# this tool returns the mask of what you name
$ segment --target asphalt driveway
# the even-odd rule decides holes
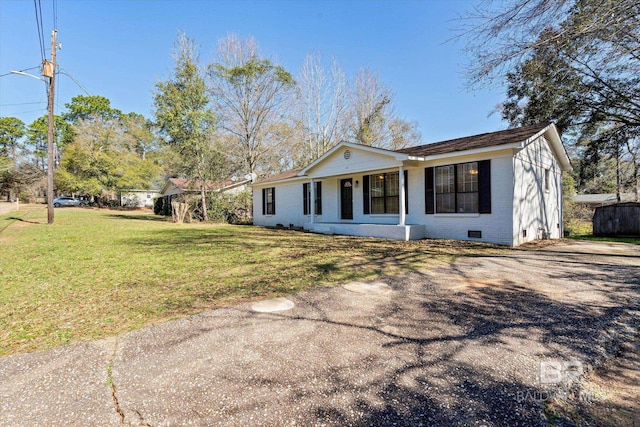
[[[555,393],[567,391],[566,382],[598,361],[615,340],[616,326],[639,317],[640,247],[631,245],[572,242],[535,250],[515,250],[505,255],[459,258],[446,267],[380,280],[390,287],[390,292],[355,292],[338,286],[290,296],[296,307],[288,311],[261,313],[253,311],[248,303],[146,328],[109,340],[76,344],[40,353],[18,355],[0,359],[0,425],[12,426],[227,425],[253,425],[456,426],[548,425],[543,410],[544,400]]]

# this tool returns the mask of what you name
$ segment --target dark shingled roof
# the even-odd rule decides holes
[[[397,152],[415,156],[423,157],[450,153],[454,152],[478,149],[521,142],[529,138],[550,125],[545,123],[510,129],[460,138],[397,150]]]
[[[550,123],[545,123],[487,133],[428,144],[396,150],[396,152],[418,157],[423,157],[491,147],[516,143],[519,143],[531,137],[547,127]],[[283,180],[297,177],[299,172],[303,169],[294,169],[280,174],[264,178],[253,183],[258,184]]]

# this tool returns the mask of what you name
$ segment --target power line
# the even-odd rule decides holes
[[[43,56],[43,60],[45,59],[46,55],[46,51],[44,37],[45,34],[43,26],[43,18],[41,0],[38,0],[38,5],[40,20],[40,31],[43,40],[42,43],[43,49],[42,47]]]
[[[45,59],[44,36],[43,38],[44,32],[42,22],[41,4],[40,0],[34,0],[34,4],[36,19],[36,24],[38,32],[38,36],[40,45],[41,57],[42,61],[46,60]],[[38,6],[40,3],[40,9]]]
[[[18,70],[19,72],[23,72],[35,69],[38,69],[42,66],[34,66],[36,67],[31,67],[26,69]],[[0,77],[4,77],[13,74],[15,74],[11,71],[0,75]]]
[[[47,102],[45,101],[40,101],[36,102],[32,102],[16,103],[0,104],[0,107],[14,106],[31,105],[44,104]]]
[[[47,110],[47,108],[45,107],[43,108],[37,109],[35,110],[23,111],[11,113],[13,116],[17,115],[30,113],[37,112],[42,112],[42,111],[46,112]]]
[[[78,81],[65,69],[61,67],[60,71],[63,75],[64,74],[70,78],[80,89],[84,91],[87,95],[92,96],[92,93],[89,91]]]

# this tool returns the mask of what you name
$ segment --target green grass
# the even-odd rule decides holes
[[[601,237],[597,237],[590,234],[586,234],[580,235],[571,236],[572,239],[605,242],[610,242],[627,243],[631,244],[640,245],[640,238],[634,237],[607,237],[605,236]]]
[[[626,243],[640,245],[640,238],[634,237],[599,237],[593,236],[592,222],[576,219],[574,219],[570,224],[566,225],[567,229],[571,231],[570,238],[580,240],[586,240],[604,242],[613,242]]]
[[[4,214],[0,222],[0,355],[44,349],[71,342],[112,336],[153,323],[243,301],[292,293],[311,288],[382,275],[393,275],[410,269],[427,268],[465,254],[487,254],[508,250],[479,244],[428,240],[408,242],[338,236],[327,236],[256,227],[203,224],[173,224],[160,217],[147,214],[93,209],[66,208],[55,210],[55,224],[46,225],[46,210],[42,209]]]
[[[579,219],[576,218],[569,221],[569,223],[565,225],[565,231],[569,231],[571,236],[578,235],[587,235],[592,234],[592,222]]]
[[[640,238],[632,237],[599,237],[593,236],[592,222],[578,219],[573,219],[570,223],[565,225],[566,230],[570,231],[570,238],[573,239],[606,242],[616,242],[640,245]]]

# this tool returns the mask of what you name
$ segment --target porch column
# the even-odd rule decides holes
[[[314,223],[315,213],[315,185],[314,180],[312,177],[310,180],[310,211],[310,223],[312,224]]]
[[[400,165],[399,170],[399,225],[404,227],[406,218],[405,203],[405,187],[406,185],[404,175],[404,169],[403,165]]]

